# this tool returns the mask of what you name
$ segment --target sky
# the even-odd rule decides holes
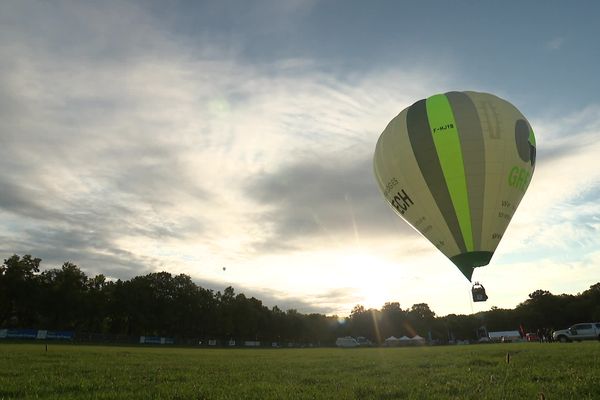
[[[281,308],[344,316],[357,304],[380,309],[385,302],[398,301],[403,309],[424,302],[438,315],[481,312],[491,307],[512,308],[537,289],[575,294],[600,281],[600,110],[598,66],[600,62],[600,6],[597,2],[519,1],[260,1],[52,1],[4,0],[0,4],[0,258],[28,254],[42,258],[42,268],[55,268],[70,260],[90,276],[101,274],[115,280],[160,271],[189,274],[200,286],[221,291],[227,286]],[[420,99],[452,90],[472,90],[493,93],[513,103],[528,119],[536,133],[537,152],[536,169],[529,188],[489,266],[477,269],[473,277],[487,287],[488,302],[472,304],[469,281],[436,248],[395,214],[378,191],[371,165],[377,139],[393,116]]]

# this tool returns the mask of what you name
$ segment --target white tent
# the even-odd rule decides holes
[[[513,330],[515,331],[504,331],[488,332],[488,333],[490,340],[495,341],[517,341],[521,340],[521,336],[518,330]]]
[[[416,343],[425,343],[425,339],[422,337],[418,335],[416,335],[410,340]]]
[[[412,344],[413,344],[410,338],[405,335],[404,335],[398,339],[398,345],[401,346],[408,346]]]
[[[400,339],[399,339],[394,336],[390,336],[390,337],[384,340],[384,345],[387,346],[398,346],[399,344]]]

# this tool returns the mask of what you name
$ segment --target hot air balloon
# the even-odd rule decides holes
[[[454,91],[443,94],[437,94],[417,102],[405,109],[388,124],[377,142],[374,158],[374,173],[380,189],[388,203],[401,217],[424,236],[455,264],[470,282],[474,269],[489,263],[530,182],[534,170],[536,150],[534,133],[527,119],[510,103],[492,94],[469,91],[462,92]]]

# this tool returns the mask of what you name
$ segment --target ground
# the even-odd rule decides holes
[[[292,349],[217,349],[195,348],[95,346],[49,343],[47,351],[43,343],[0,343],[0,399],[32,398],[51,399],[339,399],[539,399],[542,392],[546,399],[600,399],[600,342],[583,343],[523,343],[401,348],[338,349],[334,348]]]

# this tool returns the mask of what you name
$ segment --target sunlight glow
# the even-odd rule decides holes
[[[357,297],[361,300],[361,304],[366,308],[373,308],[380,309],[385,303],[392,300],[393,295],[389,285],[395,280],[394,273],[395,268],[384,260],[365,252],[350,252],[344,258],[344,265],[346,265],[349,271],[352,271],[353,279],[352,285],[357,288]]]

